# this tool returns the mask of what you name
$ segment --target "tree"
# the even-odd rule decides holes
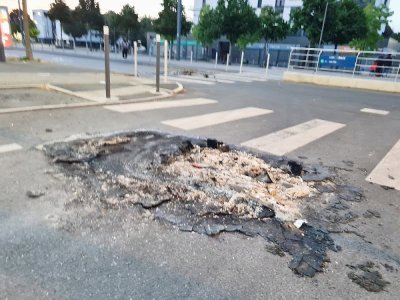
[[[376,50],[377,48],[378,42],[382,40],[383,38],[380,32],[383,26],[388,24],[388,19],[393,13],[384,5],[378,6],[378,7],[371,3],[364,8],[364,13],[366,18],[367,24],[367,30],[365,38],[361,38],[355,39],[349,45],[360,50]]]
[[[264,39],[265,43],[264,44],[264,50],[265,56],[267,52],[266,50],[268,42],[276,42],[285,38],[289,31],[289,24],[283,20],[279,13],[275,11],[272,7],[266,6],[261,9],[260,18],[261,27],[260,32],[261,30],[261,35]]]
[[[177,32],[177,7],[178,3],[177,0],[163,0],[162,7],[163,5],[163,11],[159,12],[158,17],[154,22],[154,30],[158,33],[162,35],[165,39],[169,41],[171,46],[176,36]],[[192,24],[191,22],[187,21],[185,14],[183,5],[182,4],[181,27],[181,35],[186,36],[190,31]]]
[[[217,21],[221,29],[221,33],[226,36],[230,43],[230,48],[229,52],[231,53],[232,44],[237,44],[240,38],[240,44],[242,45],[247,42],[251,42],[258,33],[260,26],[259,20],[253,8],[249,5],[247,0],[219,0],[216,9],[216,15]]]
[[[324,31],[322,39],[322,43],[327,43],[332,41],[335,34],[334,32],[337,24],[336,18],[338,3],[334,0],[303,0],[303,4],[302,8],[291,11],[291,17],[292,31],[296,31],[303,29],[312,46],[317,46],[319,42],[325,13],[326,3],[328,3],[328,12],[326,16]]]
[[[61,29],[61,36],[62,44],[64,45],[62,34],[63,34],[63,27],[67,24],[71,23],[71,14],[70,9],[65,3],[63,0],[55,0],[53,1],[55,2],[50,5],[50,9],[48,13],[49,18],[53,21],[57,21],[56,20],[60,21]]]
[[[64,30],[66,34],[68,34],[72,36],[74,40],[74,43],[76,43],[76,38],[79,38],[83,36],[87,33],[87,29],[85,25],[83,24],[79,14],[76,10],[72,10],[70,14],[70,22],[65,24],[64,26]]]
[[[29,19],[28,13],[27,4],[26,0],[22,0],[23,10],[23,18],[24,32],[30,32]],[[32,61],[33,59],[33,53],[32,51],[30,38],[25,38],[25,44],[26,56],[29,61]]]
[[[10,12],[9,17],[11,30],[11,34],[15,37],[17,33],[23,34],[20,31],[19,16],[19,11],[18,9],[14,9]],[[40,33],[36,25],[30,17],[28,14],[28,19],[30,31],[29,32],[31,38],[37,38],[37,37]],[[23,20],[23,12],[22,10],[20,11],[21,15],[21,16]]]
[[[98,31],[98,32],[102,31],[102,28],[104,24],[104,19],[100,12],[99,3],[92,0],[79,0],[79,5],[75,9],[77,16],[80,20],[84,20],[85,27],[89,31],[90,41],[90,47],[92,50],[92,30]]]
[[[134,6],[131,6],[127,4],[127,5],[123,6],[122,10],[121,11],[117,17],[117,26],[118,30],[126,34],[129,40],[134,41],[132,40],[136,40],[139,36],[139,28],[138,15],[135,11]]]
[[[194,27],[192,32],[194,37],[201,43],[206,46],[212,43],[216,39],[218,39],[221,35],[221,29],[219,25],[217,20],[216,11],[209,6],[210,5],[206,5],[202,7],[199,18],[198,24]]]
[[[154,19],[150,18],[152,17],[145,16],[141,18],[139,24],[139,38],[141,41],[142,45],[146,47],[147,49],[147,44],[146,33],[154,31]]]
[[[355,39],[361,39],[365,37],[368,29],[367,26],[367,20],[362,8],[356,3],[352,0],[342,0],[338,5],[336,15],[336,23],[331,42],[335,45],[335,50],[338,45],[343,45],[348,43]]]

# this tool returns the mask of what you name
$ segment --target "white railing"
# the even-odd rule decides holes
[[[307,70],[315,72],[333,72],[351,75],[352,77],[357,76],[375,76],[379,78],[390,78],[396,81],[400,78],[400,52],[394,52],[360,51],[353,50],[335,49],[303,48],[296,47],[291,49],[288,65],[288,69],[298,69]]]

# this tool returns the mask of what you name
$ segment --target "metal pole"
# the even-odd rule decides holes
[[[240,75],[242,73],[242,69],[244,56],[244,51],[242,51],[241,54],[240,70]]]
[[[104,34],[104,45],[105,65],[105,71],[106,91],[106,98],[110,98],[111,97],[110,88],[110,69],[109,44],[109,28],[108,26],[104,26],[103,30]]]
[[[157,57],[156,58],[156,92],[159,92],[160,88],[160,36],[158,33],[156,36]]]
[[[137,41],[134,41],[134,45],[133,49],[134,53],[133,58],[134,56],[134,76],[137,77],[138,75],[138,52]]]
[[[320,35],[319,45],[318,48],[321,48],[321,46],[323,35],[325,24],[327,14],[328,6],[328,1],[326,4],[325,12],[324,16],[323,23]]]
[[[215,68],[217,68],[218,56],[218,52],[216,52],[215,59]]]
[[[190,62],[192,65],[193,61],[193,51],[191,51]]]
[[[268,53],[267,56],[266,71],[266,75],[265,73],[267,79],[268,77],[269,66],[270,60],[270,53]]]
[[[177,18],[177,54],[176,58],[179,62],[180,58],[181,42],[181,24],[182,6],[182,0],[178,0]]]
[[[25,45],[25,41],[23,25],[21,13],[21,9],[20,0],[18,0],[18,6],[19,8],[18,13],[19,23],[21,35],[23,45]]]
[[[167,82],[168,80],[168,49],[168,41],[166,40],[164,40],[164,82]]]
[[[226,72],[228,69],[230,55],[230,53],[228,53],[227,55],[226,68]]]
[[[0,62],[6,62],[5,51],[3,42],[2,31],[2,27],[0,23]]]

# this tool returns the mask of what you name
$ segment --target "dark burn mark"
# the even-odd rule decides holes
[[[44,151],[54,162],[59,164],[70,178],[78,178],[85,187],[76,203],[82,203],[91,199],[106,208],[118,208],[130,205],[137,205],[152,213],[159,222],[174,225],[180,230],[213,236],[226,232],[233,232],[251,237],[259,236],[272,243],[283,252],[288,253],[293,257],[288,267],[298,274],[311,277],[322,270],[328,261],[327,250],[338,251],[328,232],[320,228],[305,225],[298,229],[291,225],[276,218],[276,213],[273,209],[250,197],[235,198],[233,208],[226,208],[223,204],[230,201],[233,195],[242,191],[243,187],[229,182],[224,186],[218,186],[217,181],[213,176],[209,182],[203,182],[189,177],[179,178],[162,171],[179,157],[185,156],[196,147],[203,149],[215,149],[223,153],[242,149],[211,139],[200,139],[169,135],[157,132],[139,131],[52,144],[44,146]],[[301,176],[303,180],[316,182],[317,194],[311,201],[318,201],[318,194],[338,192],[335,210],[348,208],[341,201],[361,201],[362,195],[360,190],[346,186],[336,186],[330,180],[328,185],[323,185],[324,180],[333,178],[332,171],[321,166],[306,166],[280,157],[252,154],[275,168],[279,168],[292,176]],[[265,185],[273,182],[267,171],[247,168],[244,175],[253,180]],[[203,165],[193,161],[189,164],[193,168],[198,167],[203,170],[215,171],[216,167]],[[293,186],[287,182],[282,188],[288,189]],[[349,222],[354,216],[348,215],[344,222]],[[206,195],[206,202],[198,195]],[[223,165],[223,159],[215,163]],[[237,209],[245,205],[245,210]]]
[[[380,292],[384,290],[386,286],[391,283],[385,280],[384,280],[380,272],[375,269],[380,266],[376,266],[373,262],[370,261],[365,263],[356,265],[357,266],[351,265],[346,266],[353,270],[348,273],[348,277],[356,284],[370,292]]]

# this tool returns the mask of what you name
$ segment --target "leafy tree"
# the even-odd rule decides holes
[[[158,17],[154,22],[154,29],[157,33],[161,34],[164,38],[170,42],[170,45],[172,45],[172,41],[175,39],[177,31],[177,7],[178,3],[177,0],[163,0],[162,7],[163,5],[163,11],[159,12]],[[181,29],[181,35],[186,36],[190,31],[192,24],[191,22],[187,21],[184,11],[184,8],[182,4]]]
[[[70,22],[65,24],[64,27],[64,32],[72,36],[74,40],[74,42],[76,42],[76,38],[79,38],[87,34],[87,29],[85,25],[81,21],[79,13],[75,10],[72,10],[70,14]]]
[[[338,3],[336,15],[336,22],[331,42],[334,44],[336,49],[338,44],[339,45],[349,44],[348,43],[355,39],[360,39],[365,37],[368,29],[367,26],[367,20],[362,8],[356,3],[352,0],[343,0]]]
[[[48,13],[49,18],[53,21],[59,20],[61,25],[61,40],[63,40],[62,33],[63,35],[63,27],[67,24],[71,22],[71,18],[70,9],[65,3],[63,0],[54,0],[54,3],[50,4],[50,9]]]
[[[335,34],[335,29],[337,24],[336,19],[337,9],[338,5],[336,0],[303,0],[303,4],[302,8],[292,11],[291,16],[292,30],[296,31],[302,29],[305,31],[306,35],[309,40],[311,45],[314,46],[318,45],[319,41],[325,13],[326,3],[328,3],[328,12],[326,18],[322,42],[324,43],[331,42]]]
[[[16,34],[19,33],[21,34],[19,19],[19,14],[18,9],[13,9],[9,14],[10,25],[11,29],[11,34],[15,37]],[[30,17],[28,14],[29,25],[30,31],[29,33],[31,38],[37,38],[40,33],[36,25]],[[24,11],[20,10],[22,20],[23,22],[23,12]]]
[[[221,35],[221,29],[218,23],[217,15],[215,10],[208,5],[202,7],[200,14],[198,24],[194,27],[192,32],[194,37],[200,42],[204,45],[208,45],[212,43],[216,39],[218,39]]]
[[[383,38],[380,33],[381,27],[388,24],[388,19],[393,13],[384,5],[378,6],[378,7],[370,3],[364,8],[364,12],[367,22],[367,32],[365,38],[354,39],[349,45],[355,48],[362,50],[376,50],[378,42],[382,40]]]
[[[99,3],[94,1],[95,0],[79,0],[79,4],[75,9],[76,13],[80,20],[84,20],[85,23],[88,29],[94,30],[101,31],[104,24],[104,19],[100,12],[100,10]]]
[[[126,34],[127,34],[128,39],[132,41],[137,39],[139,35],[139,26],[138,15],[135,11],[134,6],[131,6],[127,4],[122,9],[120,13],[117,17],[117,26],[118,30]]]
[[[261,27],[260,31],[261,35],[264,39],[265,43],[264,44],[264,52],[266,55],[267,42],[275,42],[284,39],[288,33],[290,28],[288,23],[283,20],[279,13],[275,11],[272,7],[266,6],[261,9],[260,18]]]
[[[400,32],[398,33],[394,33],[392,36],[393,38],[399,42],[400,42]]]
[[[153,32],[154,30],[154,19],[150,18],[152,17],[145,16],[141,18],[139,24],[139,38],[141,41],[142,45],[146,47],[147,49],[147,42],[146,33],[149,32]]]
[[[226,36],[230,43],[230,54],[231,50],[232,44],[237,44],[240,38],[240,43],[242,46],[247,42],[253,41],[258,32],[260,25],[259,20],[253,8],[249,5],[247,0],[218,0],[216,11],[217,22],[220,27],[222,34]]]

